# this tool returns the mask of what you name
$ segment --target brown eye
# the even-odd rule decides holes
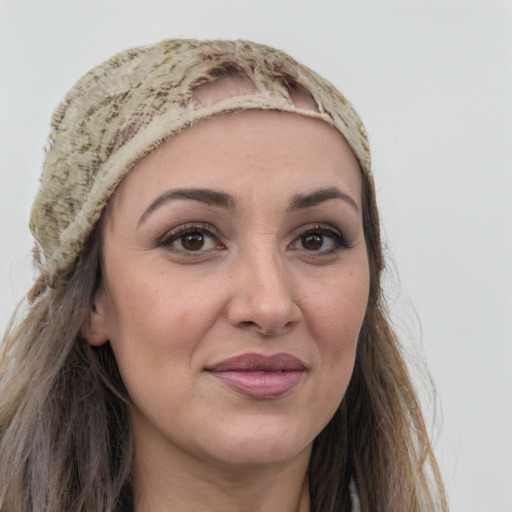
[[[187,254],[191,256],[195,254],[196,256],[203,255],[213,250],[222,250],[226,247],[219,241],[219,236],[214,227],[206,224],[188,225],[180,226],[172,230],[159,239],[157,239],[156,246],[161,247],[176,253],[183,254]]]
[[[340,231],[327,225],[318,225],[299,233],[296,239],[292,241],[289,247],[294,250],[298,250],[320,257],[326,255],[333,254],[338,251],[349,247],[349,244]]]
[[[322,248],[324,242],[322,234],[316,233],[312,233],[301,237],[302,245],[304,249],[312,251],[316,251]]]
[[[197,251],[203,248],[205,241],[204,235],[200,232],[192,232],[184,235],[180,237],[180,240],[182,248],[188,251]]]

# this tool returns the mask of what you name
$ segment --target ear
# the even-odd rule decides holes
[[[101,346],[109,340],[106,318],[107,320],[106,307],[107,297],[104,289],[101,284],[95,293],[90,308],[88,320],[83,329],[83,335],[89,344],[93,346]]]

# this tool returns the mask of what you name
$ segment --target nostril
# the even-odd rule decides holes
[[[251,321],[244,321],[240,322],[239,326],[243,328],[257,328],[259,327],[255,322]]]
[[[285,325],[276,323],[275,325],[271,325],[265,322],[263,322],[260,324],[254,321],[242,321],[238,323],[237,327],[243,329],[250,331],[253,331],[263,336],[269,337],[279,335],[289,331],[293,326],[297,322],[291,321],[287,321]]]

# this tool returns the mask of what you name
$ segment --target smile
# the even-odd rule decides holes
[[[260,400],[276,398],[285,394],[299,384],[306,372],[306,367],[301,360],[288,354],[282,353],[271,356],[265,356],[254,353],[249,353],[222,361],[207,369],[209,373],[230,388],[240,394],[251,398]]]

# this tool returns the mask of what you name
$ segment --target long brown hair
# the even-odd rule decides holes
[[[100,218],[70,269],[48,286],[37,288],[10,323],[0,349],[0,512],[126,512],[130,507],[130,472],[133,454],[133,444],[127,405],[129,400],[109,344],[92,348],[82,336],[83,325],[87,325],[93,295],[101,279],[101,256],[102,222]],[[308,473],[312,512],[350,512],[356,494],[363,512],[427,512],[447,510],[445,494],[417,398],[399,343],[388,319],[380,282],[384,265],[373,182],[367,172],[363,172],[363,219],[370,266],[370,296],[358,343],[354,372],[347,391],[332,420],[315,439]],[[272,72],[278,73],[279,60],[272,60]]]
[[[20,322],[11,321],[1,346],[0,375],[0,506],[1,512],[99,511],[113,511],[119,494],[129,475],[131,455],[130,430],[122,384],[109,346],[94,351],[80,334],[89,314],[92,295],[100,279],[100,239],[96,229],[77,261],[74,272],[49,293],[42,295],[32,304],[24,305],[28,310]]]

